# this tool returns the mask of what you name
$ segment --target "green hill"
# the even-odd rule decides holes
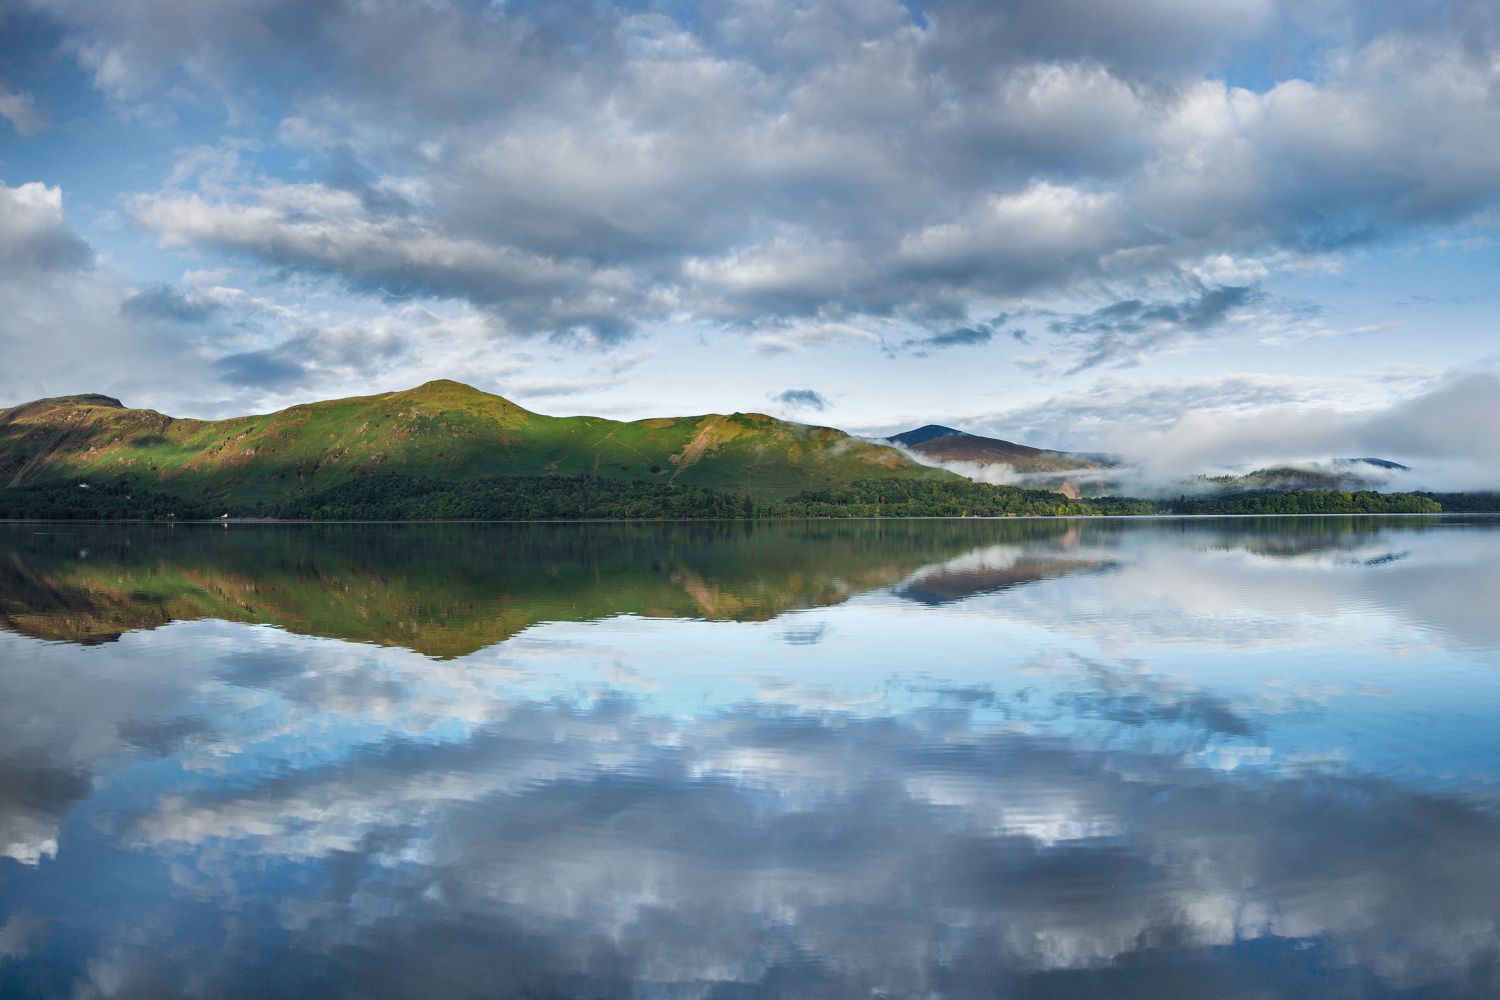
[[[300,405],[273,413],[211,421],[173,418],[154,411],[130,409],[108,396],[86,395],[39,400],[0,411],[0,488],[63,484],[134,489],[234,507],[238,513],[275,509],[291,501],[374,475],[397,475],[449,482],[471,482],[499,477],[594,477],[704,488],[769,500],[873,478],[959,481],[953,474],[919,465],[892,448],[864,441],[837,430],[782,421],[760,413],[715,414],[625,422],[593,417],[553,417],[531,412],[503,398],[442,379],[405,391]]]

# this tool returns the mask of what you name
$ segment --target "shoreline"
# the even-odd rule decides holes
[[[1226,513],[1076,514],[1052,515],[1029,514],[988,516],[868,516],[833,517],[823,516],[726,518],[567,518],[535,519],[414,519],[394,520],[238,518],[182,519],[0,518],[0,524],[97,525],[120,524],[249,526],[262,525],[440,525],[463,524],[527,524],[758,523],[877,521],[1002,521],[1198,520],[1276,518],[1440,518],[1500,516],[1498,511],[1269,513]]]

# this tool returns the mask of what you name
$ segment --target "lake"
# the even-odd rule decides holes
[[[638,997],[1448,998],[1500,997],[1500,520],[1474,517],[485,525],[0,525],[0,995],[7,997]]]

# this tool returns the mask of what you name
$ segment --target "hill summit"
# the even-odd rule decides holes
[[[1002,439],[982,436],[936,424],[930,424],[886,438],[924,459],[936,463],[972,463],[979,466],[1004,465],[1020,473],[1061,471],[1102,468],[1109,463],[1099,457],[1038,448]]]
[[[941,425],[933,424],[928,424],[918,428],[891,436],[888,440],[896,442],[909,448],[942,438],[954,436],[971,436],[961,431]]]

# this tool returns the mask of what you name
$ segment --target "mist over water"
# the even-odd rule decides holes
[[[1500,989],[1500,619],[1500,519],[1444,517],[653,524],[149,527],[0,524],[0,996],[151,997],[1489,997]]]
[[[1459,460],[1427,460],[1418,468],[1394,468],[1356,458],[1324,455],[1259,458],[1231,465],[1178,463],[1125,455],[1104,456],[1113,463],[1102,467],[1051,471],[1022,470],[1008,464],[965,461],[941,461],[902,449],[913,461],[947,470],[976,482],[1057,491],[1066,483],[1081,490],[1085,496],[1123,496],[1154,499],[1212,495],[1226,490],[1262,488],[1252,484],[1223,484],[1211,477],[1239,477],[1262,470],[1293,470],[1293,476],[1281,488],[1368,490],[1385,492],[1448,491],[1491,491],[1500,479],[1500,473],[1491,473]]]

